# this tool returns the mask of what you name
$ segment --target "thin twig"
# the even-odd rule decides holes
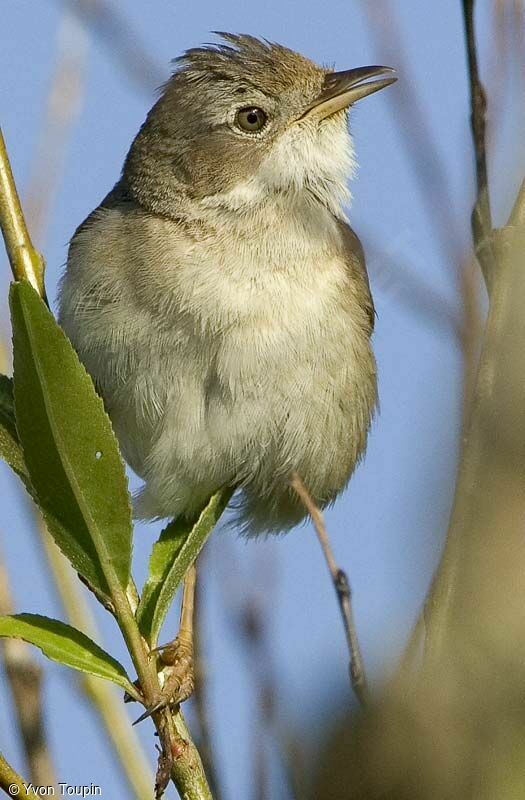
[[[193,698],[195,712],[199,729],[198,747],[214,800],[221,800],[221,794],[215,762],[208,711],[207,694],[207,670],[203,647],[203,595],[204,577],[206,573],[206,555],[208,551],[207,545],[199,557],[199,578],[196,585],[194,616],[194,678],[195,684]]]
[[[474,20],[475,0],[463,0],[463,11],[470,91],[471,111],[471,126],[474,146],[476,170],[477,197],[471,220],[473,237],[477,255],[488,289],[490,286],[495,266],[490,237],[492,229],[492,222],[488,184],[488,177],[486,155],[486,112],[487,104],[484,89],[479,76]]]
[[[194,616],[195,590],[197,578],[197,574],[195,564],[191,564],[184,577],[180,624],[179,629],[179,635],[183,637],[188,638],[193,642],[193,628]]]
[[[44,297],[44,262],[42,256],[35,250],[30,239],[14,180],[2,132],[0,128],[0,225],[3,235],[6,249],[10,264],[15,280],[28,280],[40,295]]]
[[[471,125],[474,145],[476,168],[476,178],[479,213],[480,232],[482,236],[488,235],[492,229],[490,205],[488,191],[488,178],[485,146],[486,126],[486,99],[484,90],[479,77],[474,25],[474,16],[475,0],[463,0],[463,9],[471,100]],[[479,238],[474,229],[475,241]]]
[[[314,502],[298,473],[293,473],[290,480],[290,484],[300,499],[310,516],[323,551],[333,582],[339,603],[344,625],[350,657],[350,673],[351,683],[357,698],[363,707],[367,704],[369,692],[363,662],[353,615],[350,585],[346,574],[336,563],[330,544],[322,513]]]
[[[9,797],[19,796],[20,797],[37,797],[37,795],[30,786],[29,781],[25,781],[11,766],[6,760],[0,751],[0,788],[4,790]]]
[[[21,640],[8,638],[1,641],[0,650],[5,672],[13,700],[26,757],[28,770],[33,784],[43,786],[56,786],[56,778],[47,742],[43,714],[42,691],[42,669],[32,656],[29,646]],[[7,572],[2,564],[0,564],[0,615],[14,614],[14,607],[10,591]]]

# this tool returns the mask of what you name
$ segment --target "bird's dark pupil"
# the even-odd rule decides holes
[[[267,118],[265,112],[257,107],[253,106],[239,109],[236,115],[235,120],[237,127],[238,127],[245,131],[253,133],[259,132],[265,125]]]

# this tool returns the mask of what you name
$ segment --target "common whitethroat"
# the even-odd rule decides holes
[[[315,502],[323,508],[345,487],[364,449],[377,394],[375,362],[370,342],[375,318],[361,243],[348,224],[344,209],[350,198],[347,183],[356,165],[347,116],[352,104],[396,81],[391,68],[371,66],[335,73],[282,46],[245,35],[221,34],[221,43],[191,49],[175,61],[176,67],[131,146],[118,183],[73,235],[60,295],[60,321],[103,397],[126,460],[145,483],[135,501],[138,518],[192,516],[220,486],[240,488],[237,523],[248,533],[285,531],[301,520],[306,512],[288,483],[291,473],[298,473]]]

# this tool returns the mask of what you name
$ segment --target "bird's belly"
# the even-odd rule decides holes
[[[155,361],[157,342],[143,362],[149,369],[137,372],[123,395],[124,403],[111,402],[110,411],[126,457],[138,473],[155,486],[155,494],[161,498],[158,514],[170,514],[189,501],[173,501],[182,486],[203,487],[203,494],[228,482],[255,488],[259,494],[278,495],[292,470],[298,471],[319,501],[331,500],[345,484],[363,448],[375,397],[375,368],[367,336],[344,315],[337,319],[316,315],[315,325],[307,314],[278,325],[274,319],[244,320],[213,339],[185,340],[185,346],[173,347],[171,359],[161,356]],[[155,397],[156,409],[150,406]]]

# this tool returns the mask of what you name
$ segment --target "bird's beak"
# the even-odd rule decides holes
[[[318,97],[305,109],[300,118],[311,117],[322,119],[348,107],[363,98],[397,81],[393,68],[381,66],[367,66],[344,71],[327,73],[322,90]],[[377,80],[368,80],[375,77]]]

